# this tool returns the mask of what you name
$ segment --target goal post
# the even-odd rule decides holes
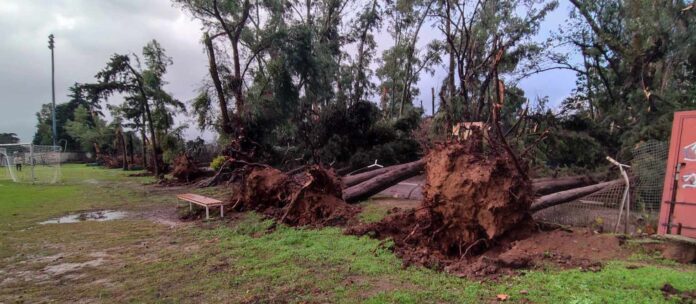
[[[0,180],[10,180],[20,183],[55,183],[60,181],[61,175],[62,150],[60,146],[27,144],[19,143],[17,144],[0,144]]]

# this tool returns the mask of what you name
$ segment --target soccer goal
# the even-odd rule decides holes
[[[60,170],[62,159],[61,147],[57,146],[26,144],[0,144],[0,180],[11,180],[15,182],[34,183],[55,183],[60,181],[61,174]]]

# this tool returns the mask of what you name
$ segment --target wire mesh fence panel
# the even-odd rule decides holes
[[[656,141],[648,141],[637,147],[633,152],[633,158],[631,162],[631,172],[634,177],[636,202],[631,206],[635,206],[635,211],[646,213],[659,213],[660,204],[662,197],[667,158],[669,147],[668,142]]]
[[[628,202],[631,210],[627,226],[625,213],[621,211],[622,203],[626,186],[625,182],[618,183],[599,191],[565,204],[554,206],[538,212],[534,215],[536,219],[570,226],[589,227],[598,231],[615,232],[623,232],[625,228],[629,232],[652,232],[657,222],[662,192],[668,149],[668,143],[659,141],[649,141],[641,144],[634,149],[631,160],[624,162],[631,166],[627,171],[630,183],[628,195]],[[620,169],[616,168],[617,174]]]
[[[61,148],[57,146],[53,146],[26,144],[4,144],[0,146],[0,180],[10,180],[15,182],[30,183],[55,183],[59,181],[61,176]]]
[[[619,209],[625,188],[625,183],[621,182],[594,193],[568,203],[551,207],[540,211],[535,214],[535,218],[546,221],[566,225],[584,227],[590,227],[598,231],[613,231],[619,215]]]

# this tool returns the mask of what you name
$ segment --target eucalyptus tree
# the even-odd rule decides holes
[[[121,107],[130,111],[129,118],[142,117],[143,131],[147,125],[150,137],[151,154],[153,165],[153,171],[157,177],[161,176],[164,165],[162,159],[162,151],[159,141],[173,126],[173,114],[179,111],[185,111],[185,105],[174,98],[168,93],[164,91],[163,87],[166,83],[163,79],[168,66],[172,64],[172,59],[166,55],[165,51],[155,39],[143,47],[142,55],[145,65],[143,69],[139,57],[134,54],[130,55],[114,54],[110,59],[105,68],[96,75],[97,83],[89,85],[91,92],[98,98],[106,98],[115,93],[122,93],[126,95],[125,100]]]
[[[423,49],[418,47],[424,26],[429,22],[436,4],[435,0],[402,0],[389,3],[387,11],[389,25],[387,29],[395,44],[390,48],[384,51],[379,61],[379,67],[375,73],[381,82],[380,86],[382,103],[382,107],[388,118],[394,117],[398,103],[398,118],[402,117],[406,108],[413,106],[413,98],[419,94],[416,85],[422,72],[434,73],[434,67],[441,62],[440,54],[443,50],[443,44],[436,40],[429,41]]]
[[[515,75],[523,74],[533,68],[546,47],[533,39],[546,15],[558,6],[556,1],[536,0],[488,0],[462,1],[442,0],[436,10],[439,20],[439,28],[443,35],[449,53],[448,74],[441,91],[441,109],[440,118],[448,124],[464,121],[481,121],[489,118],[489,106],[496,95],[495,88],[498,84],[496,77],[513,79]]]
[[[209,94],[209,87],[204,87],[195,102],[194,109],[201,118],[199,122],[211,122],[210,114],[212,101],[214,97],[217,101],[220,119],[219,127],[224,134],[231,135],[236,132],[238,136],[244,134],[242,119],[245,103],[244,88],[248,62],[242,68],[243,54],[252,51],[243,41],[243,35],[248,29],[251,18],[252,4],[249,0],[240,1],[220,0],[175,0],[174,2],[190,13],[204,24],[205,30],[203,41],[209,62],[209,71],[213,84],[215,95]],[[220,58],[221,53],[226,54],[224,46],[216,43],[216,41],[226,39],[223,43],[229,45],[231,52],[228,58]],[[234,113],[231,118],[228,101],[234,98]],[[231,69],[225,65],[225,59],[231,59]]]
[[[557,65],[548,68],[570,69],[578,74],[578,83],[574,95],[563,105],[568,114],[576,115],[591,122],[601,129],[609,130],[607,137],[620,138],[620,143],[604,143],[622,146],[625,153],[639,141],[654,138],[662,139],[669,136],[672,112],[679,109],[694,109],[693,95],[696,90],[694,83],[696,76],[696,52],[693,47],[696,42],[696,32],[693,27],[696,17],[692,4],[685,1],[601,0],[578,1],[571,0],[572,7],[569,22],[561,27],[557,40],[575,49],[582,60],[575,61],[563,56],[553,58]]]

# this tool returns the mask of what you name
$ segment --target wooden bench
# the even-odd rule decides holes
[[[207,197],[200,195],[190,193],[181,194],[177,195],[177,199],[185,201],[189,203],[190,210],[192,210],[192,203],[206,208],[206,220],[210,219],[209,218],[209,207],[215,207],[220,206],[220,213],[221,217],[224,217],[224,211],[223,202],[219,200]]]

